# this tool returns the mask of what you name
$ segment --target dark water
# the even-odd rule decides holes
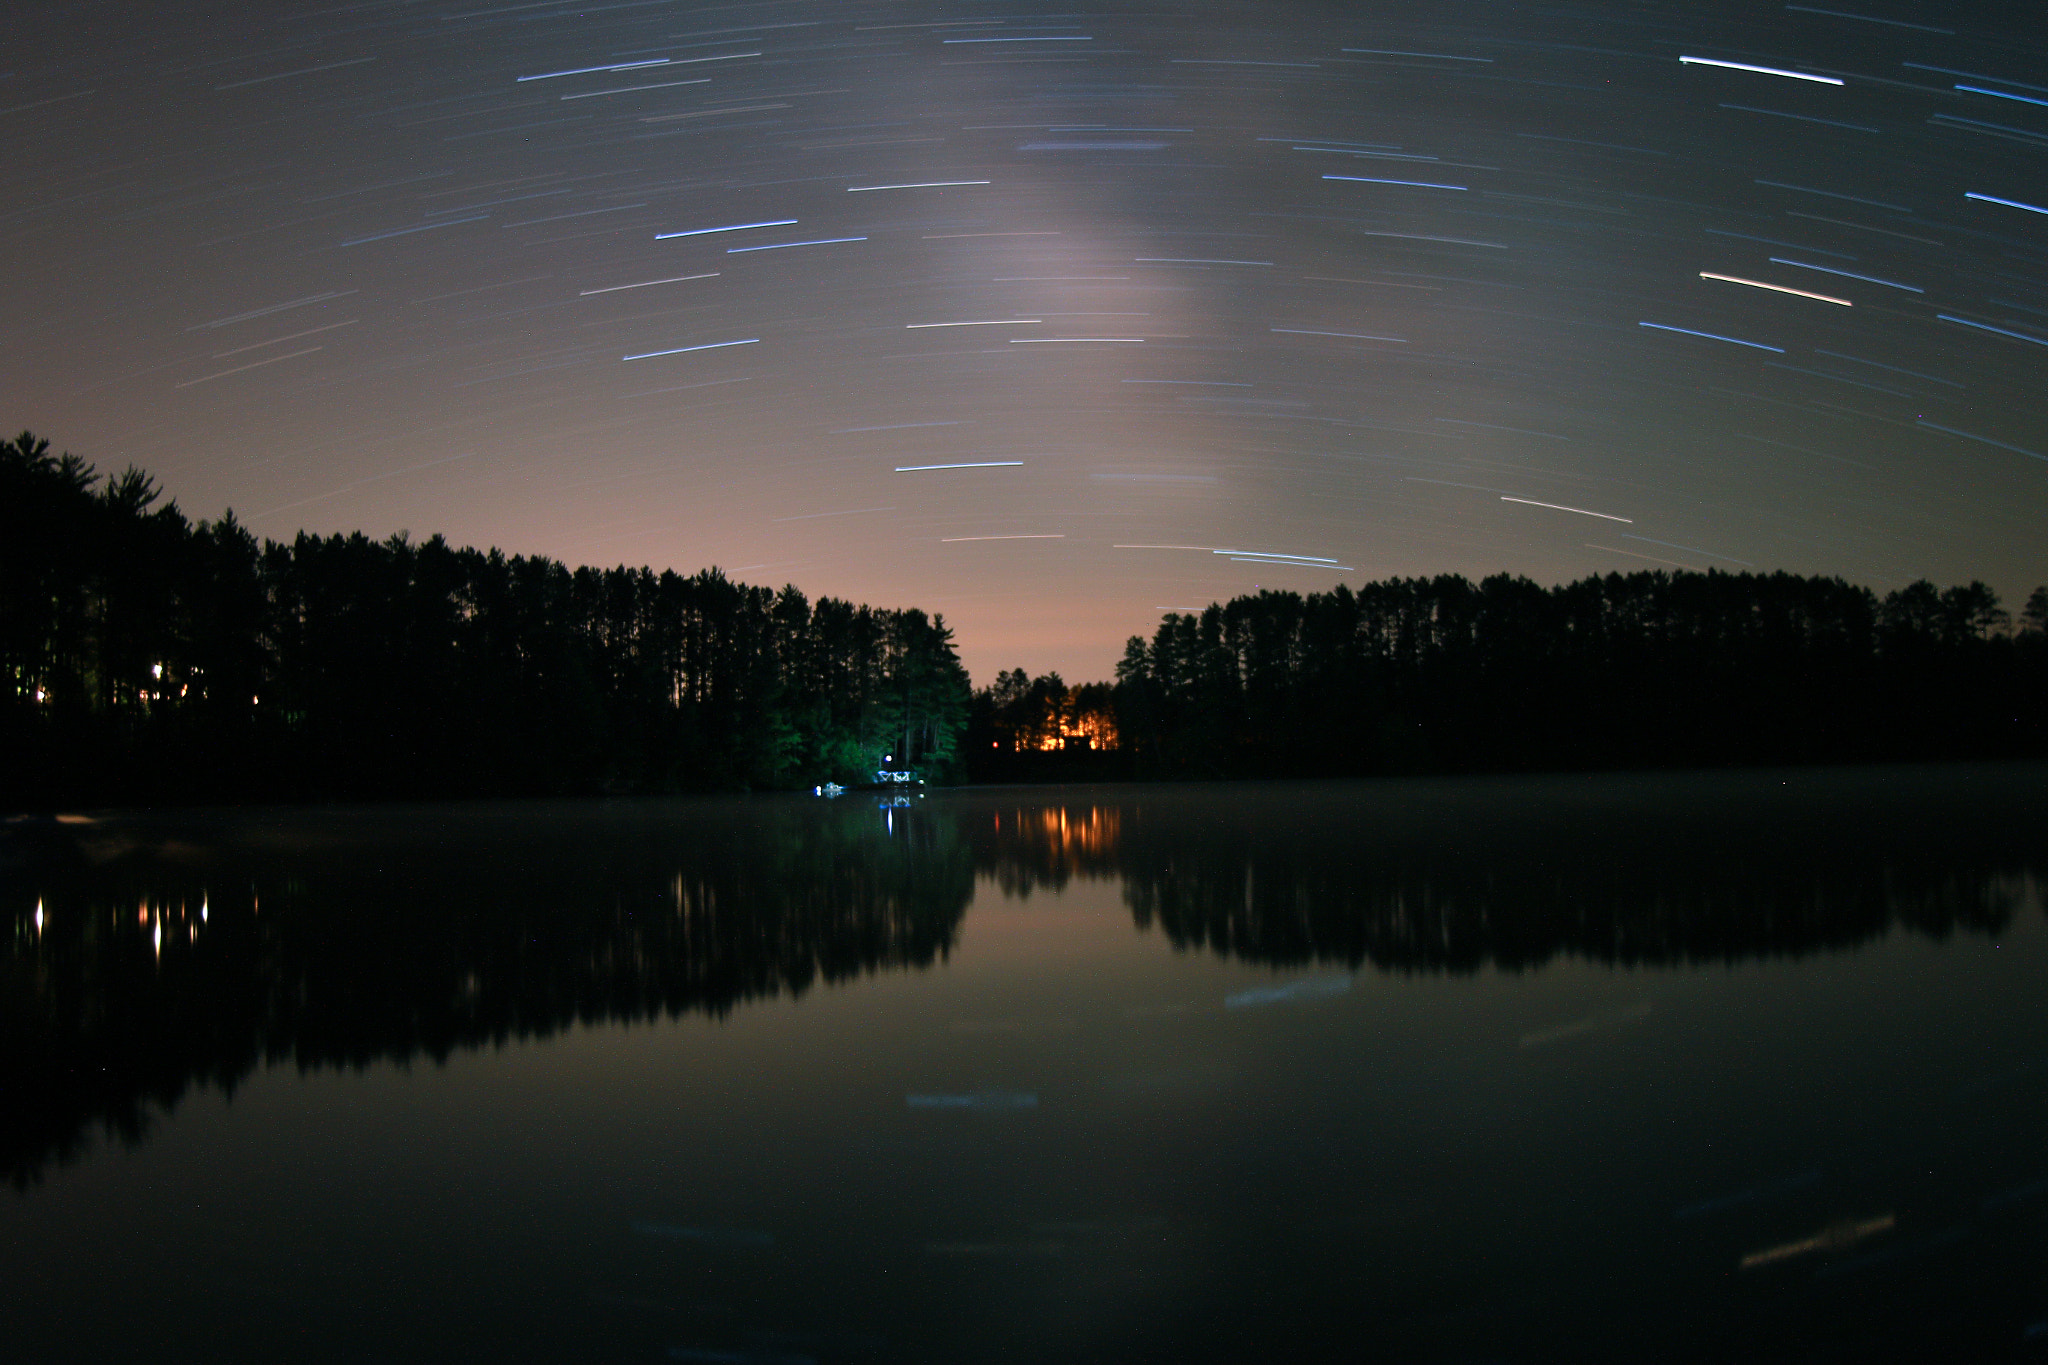
[[[2041,768],[1908,770],[943,793],[885,810],[875,797],[247,812],[11,827],[0,877],[0,1356],[27,1361],[1429,1361],[2038,1359],[2048,1353],[2048,773]]]

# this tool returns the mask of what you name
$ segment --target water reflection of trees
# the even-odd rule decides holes
[[[1676,965],[1782,956],[1853,947],[1899,927],[1932,936],[2001,930],[2048,868],[2048,774],[2037,768],[1808,771],[1789,778],[1744,774],[1231,787],[1129,788],[1055,801],[989,795],[967,816],[978,860],[1012,895],[1059,888],[1075,876],[1119,879],[1136,924],[1175,943],[1276,966],[1321,963],[1409,972],[1535,967],[1563,954],[1616,965]]]
[[[888,969],[927,967],[950,952],[973,888],[973,862],[949,825],[906,810],[884,825],[872,806],[769,801],[344,813],[180,823],[174,831],[124,825],[83,828],[70,867],[49,865],[0,891],[6,950],[0,957],[0,1168],[18,1184],[79,1150],[98,1125],[132,1140],[195,1084],[233,1089],[260,1065],[291,1062],[303,1069],[409,1060],[551,1034],[572,1025],[726,1013],[737,1004]]]
[[[1012,896],[1059,890],[1077,878],[1117,879],[1136,925],[1175,944],[1276,966],[1324,964],[1415,973],[1530,968],[1564,955],[1610,964],[1675,966],[1847,949],[1899,928],[1931,936],[2002,930],[2048,874],[2048,771],[1940,768],[1761,774],[1000,790],[948,793],[884,814],[857,798],[332,811],[130,822],[38,832],[59,854],[11,870],[0,897],[0,1169],[19,1184],[79,1150],[97,1127],[133,1138],[195,1084],[231,1091],[261,1065],[350,1066],[433,1057],[590,1024],[705,1014],[882,970],[929,967],[951,952],[978,875]]]

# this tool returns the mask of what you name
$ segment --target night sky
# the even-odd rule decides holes
[[[400,530],[584,564],[723,569],[736,579],[945,614],[977,683],[1012,665],[1099,679],[1160,614],[1268,587],[1307,591],[1398,575],[1521,573],[1546,582],[1672,565],[1837,574],[1879,588],[1985,579],[2014,607],[2048,572],[2048,38],[2036,6],[1188,4],[1039,12],[1008,4],[439,2],[323,6],[39,4],[13,14],[0,85],[0,418],[110,469],[142,465],[196,518],[231,508],[259,535]]]

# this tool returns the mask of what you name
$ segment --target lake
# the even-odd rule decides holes
[[[24,1361],[1235,1361],[1976,1360],[2048,1357],[2048,769],[1990,766],[1181,786],[1027,787],[881,795],[148,813],[9,825],[1,866],[0,1353]]]

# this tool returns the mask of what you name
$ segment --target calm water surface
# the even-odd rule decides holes
[[[2041,1359],[2048,1352],[2048,771],[1941,768],[1264,786],[1040,788],[939,793],[893,808],[876,796],[242,812],[11,825],[1,868],[0,1356],[27,1361],[1428,1361]]]

